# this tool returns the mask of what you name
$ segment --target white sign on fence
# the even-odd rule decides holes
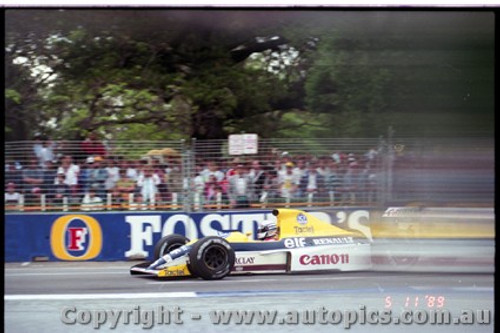
[[[258,154],[258,134],[233,134],[228,136],[229,146],[229,155]]]

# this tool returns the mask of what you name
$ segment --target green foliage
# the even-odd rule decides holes
[[[21,95],[16,91],[12,89],[5,89],[5,98],[11,100],[15,103],[17,104],[21,104]]]
[[[29,139],[37,132],[63,139],[82,139],[90,130],[97,130],[111,139],[130,140],[136,139],[223,138],[232,133],[253,132],[263,137],[295,137],[378,136],[385,133],[389,124],[403,134],[462,133],[464,129],[493,131],[493,26],[491,17],[463,13],[434,15],[423,13],[405,13],[325,11],[285,11],[281,12],[245,11],[54,10],[9,10],[6,14],[5,62],[6,132],[8,140]],[[288,43],[257,52],[244,61],[236,63],[231,58],[231,49],[264,36],[282,36]],[[443,126],[443,120],[448,117],[451,126]],[[437,112],[447,117],[433,117]]]

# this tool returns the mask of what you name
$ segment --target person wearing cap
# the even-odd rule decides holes
[[[87,158],[87,162],[88,170],[86,173],[86,190],[88,191],[90,190],[90,186],[94,185],[94,188],[97,192],[97,196],[104,197],[105,191],[104,184],[107,178],[107,173],[105,169],[101,167],[101,163],[103,159],[99,156],[92,156]]]
[[[290,162],[285,163],[286,170],[278,173],[278,181],[280,188],[280,194],[282,198],[294,198],[297,191],[300,180],[297,176],[293,171],[294,163],[290,161]]]
[[[286,172],[287,168],[287,165],[292,164],[295,166],[289,153],[290,152],[285,151],[281,153],[281,157],[280,161],[281,165],[278,171]]]

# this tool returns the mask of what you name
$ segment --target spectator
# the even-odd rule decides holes
[[[321,157],[318,159],[317,166],[317,171],[320,175],[324,177],[326,174],[327,170],[327,162],[325,157]]]
[[[55,161],[49,161],[45,162],[45,167],[43,168],[44,180],[42,191],[43,193],[47,194],[48,197],[50,197],[52,189],[53,189],[54,181],[56,179],[58,170],[57,161],[53,160]],[[64,172],[63,175],[64,177]]]
[[[326,189],[332,201],[339,199],[338,194],[341,184],[341,179],[340,175],[338,171],[338,165],[336,159],[332,158],[328,163],[326,173],[325,179],[325,183]]]
[[[15,185],[13,182],[9,182],[7,185],[5,193],[5,205],[16,205],[18,204],[21,197],[21,194],[17,191],[16,190]]]
[[[209,179],[211,175],[214,175],[219,183],[221,181],[223,180],[225,176],[223,172],[219,170],[216,161],[210,161],[207,163],[207,167],[208,168],[203,171],[203,178],[206,183]]]
[[[211,175],[209,179],[205,184],[205,188],[204,193],[205,193],[204,202],[207,204],[211,204],[215,203],[217,198],[216,196],[217,188],[222,188],[215,176],[216,175]]]
[[[249,193],[251,193],[252,180],[251,179],[246,172],[245,167],[241,164],[237,166],[237,167],[233,176],[229,178],[229,190],[228,194],[230,202],[232,207],[237,208],[242,208],[249,207]]]
[[[47,162],[52,162],[55,158],[54,150],[56,145],[52,142],[48,140],[44,140],[41,149],[39,150],[39,154],[38,156],[40,164],[44,169],[47,165]]]
[[[285,164],[286,170],[284,171],[278,172],[278,181],[280,189],[280,194],[282,198],[291,198],[295,197],[298,187],[300,180],[294,173],[293,175],[293,169],[294,165],[292,162],[288,162]]]
[[[252,160],[252,167],[249,173],[249,175],[252,181],[252,187],[253,191],[252,196],[252,200],[259,199],[262,195],[264,182],[266,176],[264,171],[261,166],[259,161],[258,160],[254,160],[253,162]]]
[[[297,164],[295,168],[293,170],[294,175],[299,179],[301,179],[305,174],[307,170],[306,163],[304,159],[301,158],[297,160]]]
[[[231,162],[231,163],[225,173],[225,178],[228,179],[236,174],[236,170],[238,166],[239,165],[243,163],[239,157],[235,157]]]
[[[151,204],[158,201],[158,185],[160,184],[160,180],[157,174],[155,174],[150,166],[145,166],[139,176],[137,181],[137,185],[139,189],[140,193],[139,201],[144,204]]]
[[[158,175],[160,182],[157,187],[158,189],[158,194],[159,200],[163,202],[167,202],[168,200],[168,184],[167,165],[163,164],[160,164],[160,160],[154,159],[152,163],[153,172]]]
[[[138,162],[134,161],[129,161],[128,163],[127,161],[126,171],[127,177],[134,180],[136,182],[139,174],[138,168],[139,170],[140,166]],[[125,168],[125,166],[122,167]]]
[[[28,168],[23,171],[23,178],[25,197],[25,203],[29,205],[36,203],[40,203],[40,199],[41,191],[43,186],[44,180],[43,170],[39,167],[38,158],[32,157],[29,163]]]
[[[174,192],[180,197],[183,192],[183,183],[182,168],[179,160],[175,159],[172,159],[165,175],[167,187],[171,197]]]
[[[65,184],[69,185],[70,191],[70,197],[72,202],[76,202],[78,195],[78,179],[80,171],[80,167],[76,164],[73,164],[71,155],[65,155],[61,161],[61,166],[59,167],[57,172],[59,173],[62,171],[65,175]]]
[[[43,147],[43,139],[44,139],[40,134],[36,134],[34,138],[33,151],[34,154],[38,160],[41,160],[41,151]]]
[[[101,165],[102,159],[99,155],[95,157],[88,157],[86,161],[90,168],[87,173],[87,178],[88,192],[92,186],[98,195],[96,196],[103,198],[105,195],[105,182],[107,178],[107,173],[105,169]]]
[[[285,151],[281,153],[281,160],[280,165],[278,171],[286,172],[287,168],[287,164],[291,163],[294,164],[292,160],[292,158],[289,152]]]
[[[261,195],[259,198],[259,202],[264,202],[278,198],[279,192],[279,187],[278,174],[276,170],[269,168],[265,173],[265,178],[263,186],[263,190]]]
[[[311,193],[315,196],[320,197],[318,198],[324,197],[324,188],[325,190],[324,178],[318,171],[318,165],[312,161],[309,165],[308,169],[301,179],[299,187],[300,187],[300,192],[302,196],[306,196]]]
[[[5,164],[5,183],[7,183],[11,182],[15,184],[22,184],[22,166],[19,162],[9,161]]]
[[[97,195],[97,190],[98,192],[99,187],[94,184],[92,186],[91,184],[89,191],[85,195],[82,201],[81,209],[84,211],[89,211],[102,210],[104,207],[102,198]]]
[[[343,193],[343,197],[342,202],[348,202],[353,204],[357,201],[357,196],[361,188],[361,176],[358,163],[353,161],[349,165],[348,169],[343,178],[343,184],[342,189]]]
[[[104,144],[98,139],[98,136],[96,132],[90,132],[88,136],[81,144],[81,150],[84,155],[84,157],[97,156],[105,157],[107,154],[106,148]]]
[[[201,174],[203,170],[202,166],[198,165],[196,165],[195,170],[195,176],[192,181],[192,188],[193,190],[200,198],[204,196],[205,190],[205,182]]]
[[[219,196],[220,196],[221,200],[221,204],[227,204],[228,200],[227,196],[223,188],[220,184],[217,184],[215,187],[215,195],[216,201]]]
[[[274,159],[273,167],[276,172],[278,172],[278,175],[280,172],[284,172],[286,170],[286,166],[285,168],[282,168],[281,161],[281,159],[276,159],[275,161]]]
[[[121,168],[119,172],[119,178],[115,185],[112,192],[113,199],[119,204],[123,206],[123,204],[129,202],[130,194],[135,192],[136,182],[131,178],[127,176],[126,169]]]
[[[68,197],[70,194],[70,190],[69,186],[65,182],[65,175],[63,171],[59,171],[56,176],[53,180],[51,188],[48,195],[48,200],[49,204],[56,206],[61,206],[64,202],[64,197]]]
[[[372,147],[369,151],[365,153],[365,156],[368,160],[370,162],[374,161],[377,156],[379,152],[376,148]]]
[[[103,167],[107,174],[107,178],[104,182],[104,186],[105,190],[107,193],[111,193],[115,187],[116,183],[118,180],[120,176],[120,169],[118,166],[117,162],[113,159],[109,158],[111,159],[103,160]]]

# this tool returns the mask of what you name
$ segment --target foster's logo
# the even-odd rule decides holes
[[[57,258],[63,260],[89,260],[95,258],[100,254],[102,247],[102,231],[100,225],[93,217],[85,215],[69,215],[58,218],[52,225],[50,242],[53,255]]]

